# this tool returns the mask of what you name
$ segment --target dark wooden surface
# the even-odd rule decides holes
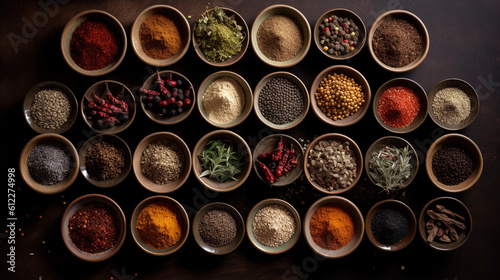
[[[49,196],[34,193],[23,184],[17,170],[19,154],[25,143],[36,135],[24,122],[21,110],[22,100],[28,89],[38,82],[50,80],[62,82],[71,88],[79,100],[90,85],[102,79],[112,79],[125,83],[134,93],[154,69],[144,64],[137,58],[129,45],[125,59],[121,66],[109,75],[96,78],[83,77],[70,69],[63,60],[60,49],[60,36],[65,23],[76,14],[87,9],[102,9],[116,16],[129,34],[134,20],[142,9],[161,2],[172,5],[188,16],[191,26],[205,7],[205,1],[69,1],[41,0],[40,3],[59,3],[46,9],[35,1],[13,1],[3,4],[0,17],[1,55],[0,101],[2,141],[1,155],[3,182],[6,187],[7,168],[16,168],[16,232],[15,237],[16,273],[7,272],[9,247],[3,225],[0,234],[0,279],[118,279],[408,279],[491,279],[500,274],[498,259],[500,229],[498,200],[500,196],[498,185],[499,148],[500,64],[500,2],[491,0],[475,1],[355,1],[281,1],[299,9],[313,26],[319,16],[329,9],[340,7],[351,9],[363,19],[368,29],[382,11],[399,8],[408,10],[419,16],[428,28],[431,45],[427,59],[415,70],[402,74],[388,73],[377,66],[369,54],[367,46],[352,60],[338,62],[326,59],[313,44],[302,63],[285,70],[297,74],[309,88],[317,73],[333,64],[346,64],[358,69],[367,79],[374,93],[383,82],[395,77],[407,77],[419,82],[427,92],[442,79],[454,77],[466,80],[478,91],[481,103],[479,116],[471,126],[459,132],[473,139],[481,149],[485,163],[482,176],[474,187],[462,193],[450,194],[437,190],[428,179],[423,164],[419,169],[416,180],[404,191],[388,195],[379,192],[364,175],[357,187],[343,195],[356,203],[364,215],[375,202],[391,197],[405,201],[418,216],[424,203],[436,197],[450,195],[460,199],[469,207],[473,217],[472,235],[464,247],[452,252],[440,252],[428,248],[418,235],[409,247],[397,253],[387,253],[376,250],[365,238],[356,251],[343,259],[327,260],[317,259],[302,237],[291,251],[277,256],[264,255],[253,248],[246,238],[235,252],[225,256],[210,256],[197,247],[191,233],[183,248],[169,257],[154,257],[143,253],[133,241],[129,228],[124,246],[112,259],[96,264],[82,262],[71,255],[61,242],[60,223],[66,205],[79,196],[89,193],[106,194],[120,204],[129,220],[134,207],[143,199],[154,194],[140,187],[132,172],[125,182],[111,189],[100,189],[92,186],[80,175],[72,186],[61,194]],[[208,202],[221,201],[234,205],[245,218],[254,203],[269,197],[283,197],[287,188],[271,189],[259,182],[253,172],[244,186],[230,193],[219,194],[206,191],[192,175],[182,188],[169,195],[186,205],[192,219],[195,211]],[[155,131],[171,131],[184,138],[191,150],[204,134],[215,129],[204,122],[196,109],[186,121],[174,126],[154,125],[139,108],[135,121],[127,130],[119,134],[133,150],[142,138]],[[296,128],[284,133],[307,140],[327,132],[343,133],[355,140],[364,152],[376,138],[391,134],[380,127],[370,111],[357,125],[346,128],[334,128],[321,123],[310,110],[304,122]],[[169,69],[184,73],[197,88],[206,76],[221,69],[203,64],[191,46],[185,57]],[[279,70],[263,65],[250,47],[243,59],[235,65],[227,68],[242,75],[253,88],[264,75]],[[438,128],[429,117],[418,130],[402,136],[416,147],[422,163],[427,149],[436,138],[449,132]],[[235,9],[245,18],[250,27],[260,10],[278,1],[258,1],[224,0],[212,4]],[[243,137],[252,148],[265,136],[276,132],[264,127],[252,113],[244,123],[233,129]],[[299,181],[292,188],[305,190],[288,199],[302,215],[315,200],[323,196],[305,182]],[[78,148],[94,133],[87,128],[80,115],[74,127],[64,134]],[[7,195],[4,191],[2,217],[6,216]],[[14,37],[21,42],[15,47],[8,39]],[[7,225],[7,219],[3,217],[0,223]]]

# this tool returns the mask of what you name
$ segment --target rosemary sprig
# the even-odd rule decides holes
[[[404,183],[410,176],[412,167],[410,163],[413,151],[409,149],[409,145],[403,148],[389,147],[387,146],[380,151],[372,153],[372,157],[369,163],[370,170],[369,174],[376,183],[377,186],[381,187],[384,191],[388,193],[391,191],[402,189]]]
[[[241,161],[242,155],[234,151],[233,143],[229,140],[212,140],[206,144],[204,151],[198,155],[200,161],[200,165],[204,171],[199,176],[200,178],[207,176],[211,179],[216,180],[219,182],[224,182],[230,180],[237,181],[237,177],[241,172],[241,168],[243,164]]]

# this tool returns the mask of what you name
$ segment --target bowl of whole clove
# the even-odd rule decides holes
[[[418,222],[419,226],[419,232],[422,238],[427,245],[434,249],[442,251],[449,251],[454,250],[462,246],[468,239],[471,233],[472,227],[472,217],[470,212],[466,205],[458,199],[451,197],[440,197],[432,200],[424,206],[420,214]]]

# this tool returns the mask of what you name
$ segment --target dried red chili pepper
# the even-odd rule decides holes
[[[283,170],[290,154],[290,148],[287,148],[284,153],[284,154],[277,167],[275,172],[276,174],[276,178],[278,178],[282,176],[283,174]]]
[[[143,93],[150,95],[156,96],[160,96],[161,94],[161,93],[156,91],[144,88],[142,88],[139,90]]]
[[[262,171],[263,171],[266,178],[266,181],[271,184],[275,182],[276,180],[276,179],[270,169],[263,163],[259,161],[258,162],[258,163]]]
[[[298,165],[297,156],[292,156],[288,161],[283,170],[283,175],[287,174],[289,172]]]
[[[108,84],[107,82],[106,84],[106,94],[108,98],[108,101],[112,103],[114,105],[119,106],[124,113],[128,113],[128,104],[124,101],[114,96],[113,95],[109,89]],[[120,92],[124,92],[124,87],[122,87],[122,91]]]

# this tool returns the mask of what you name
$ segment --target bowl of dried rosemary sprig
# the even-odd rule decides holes
[[[406,188],[412,182],[416,175],[418,170],[418,157],[415,150],[409,142],[402,138],[393,136],[387,136],[377,139],[368,149],[365,156],[365,170],[373,184],[379,187],[384,191],[388,193]]]

